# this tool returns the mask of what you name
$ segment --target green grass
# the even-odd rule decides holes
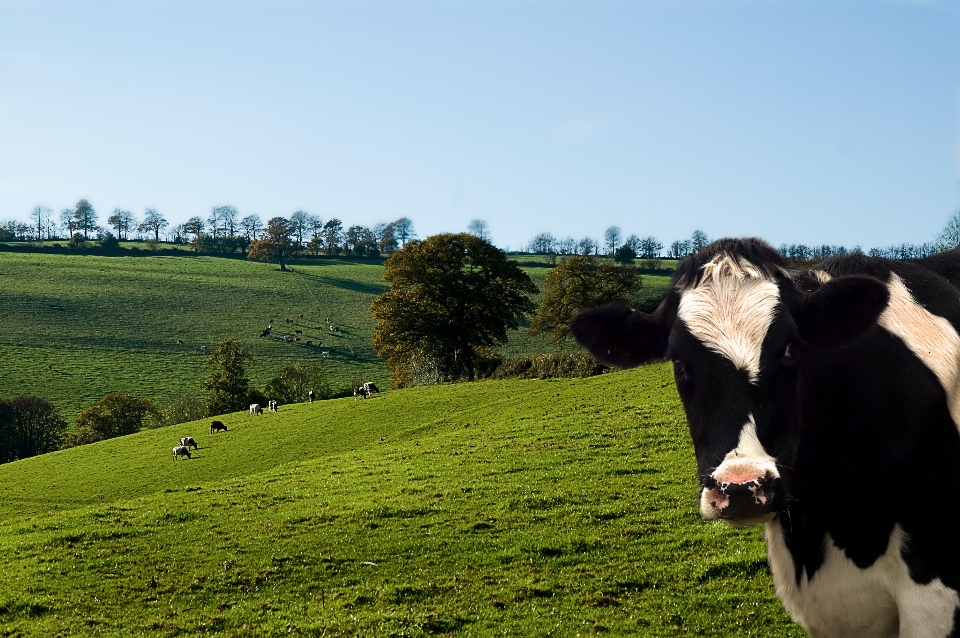
[[[374,324],[368,308],[375,296],[386,290],[381,262],[330,259],[295,261],[293,273],[281,273],[276,265],[216,257],[176,256],[120,257],[9,253],[0,253],[0,385],[0,397],[28,394],[44,397],[57,405],[68,419],[108,393],[124,392],[161,401],[175,392],[199,393],[198,381],[209,373],[203,364],[207,352],[223,339],[235,337],[256,357],[247,370],[252,384],[261,389],[282,369],[298,359],[321,361],[334,387],[348,387],[365,379],[389,386],[388,372],[371,347]],[[523,329],[514,333],[502,352],[510,356],[558,350],[545,336],[532,337]],[[644,275],[645,295],[659,296],[669,279],[665,276]],[[541,291],[548,268],[526,268]],[[302,329],[302,342],[285,344],[279,336]],[[272,339],[257,338],[270,319],[275,320]],[[323,340],[323,347],[305,345],[306,340]],[[342,330],[331,334],[327,317]]]
[[[209,436],[207,421],[151,431],[0,466],[0,635],[70,635],[379,636],[468,635],[801,636],[774,596],[759,528],[739,529],[699,520],[694,458],[668,366],[656,366],[581,380],[483,382],[389,392],[364,402],[349,399],[285,406],[277,416],[226,415],[230,432]],[[192,460],[172,462],[169,451],[178,437],[193,434],[201,446]]]

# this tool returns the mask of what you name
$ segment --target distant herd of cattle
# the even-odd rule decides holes
[[[191,459],[190,447],[197,450],[198,446],[193,437],[184,437],[179,439],[179,443],[172,449],[172,459],[177,460],[185,457]],[[381,392],[373,382],[365,382],[353,390],[355,401],[358,397],[366,399],[374,393]],[[209,433],[213,434],[223,431],[229,431],[226,425],[220,420],[212,420]],[[250,404],[249,409],[250,416],[258,416],[263,414],[263,407],[259,404]],[[267,405],[269,413],[278,413],[278,404],[276,400],[269,400]],[[312,389],[308,394],[308,401],[312,403],[316,397]]]
[[[294,334],[288,334],[281,337],[284,342],[288,343],[301,341],[303,335],[303,331],[299,329],[294,329]],[[273,326],[273,319],[270,319],[268,325],[259,335],[260,338],[266,338],[272,336]],[[340,333],[340,327],[331,323],[330,316],[325,319],[330,332],[335,333]],[[315,340],[307,340],[305,345],[323,347],[323,341],[319,339]],[[289,318],[285,319],[285,324],[295,324],[295,320]],[[318,325],[313,328],[317,331],[323,331],[325,327]],[[329,351],[323,351],[320,356],[328,357],[330,353]],[[298,318],[302,319],[304,315],[299,313]]]

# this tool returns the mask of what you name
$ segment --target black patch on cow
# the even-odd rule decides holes
[[[889,296],[886,284],[872,277],[860,276],[850,276],[831,280],[815,292],[807,296],[798,307],[791,309],[801,338],[805,341],[827,346],[841,345],[861,337],[877,320],[887,305]]]
[[[580,313],[571,322],[570,330],[578,342],[600,360],[618,367],[627,368],[662,359],[667,349],[669,330],[675,319],[680,296],[674,293],[667,294],[655,312],[649,315],[618,304],[610,304]]]

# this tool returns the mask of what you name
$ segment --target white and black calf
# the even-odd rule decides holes
[[[264,409],[258,404],[251,404],[249,407],[249,411],[250,415],[257,416],[262,415]]]
[[[179,445],[172,448],[172,456],[173,460],[177,460],[183,457],[190,459],[191,457],[190,451],[186,446]]]
[[[960,637],[960,287],[960,249],[919,260],[890,261],[858,254],[830,259],[811,271],[791,271],[776,251],[759,240],[720,240],[680,262],[670,287],[652,315],[610,305],[581,313],[570,325],[574,336],[598,358],[623,368],[665,358],[672,360],[676,385],[686,413],[697,459],[703,519],[723,519],[735,525],[763,523],[776,591],[791,615],[812,637]]]
[[[195,441],[192,437],[183,437],[179,439],[179,445],[189,448],[192,447],[195,449],[198,449],[198,446]]]

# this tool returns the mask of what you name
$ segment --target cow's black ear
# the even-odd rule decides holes
[[[630,309],[618,304],[610,304],[579,313],[571,323],[570,330],[578,342],[600,361],[622,368],[633,367],[662,358],[666,352],[669,327],[661,316],[660,309],[652,315]]]
[[[805,300],[795,318],[801,339],[814,344],[829,346],[841,345],[857,339],[873,326],[888,304],[889,294],[886,284],[875,278],[864,276],[849,276],[830,280]]]

